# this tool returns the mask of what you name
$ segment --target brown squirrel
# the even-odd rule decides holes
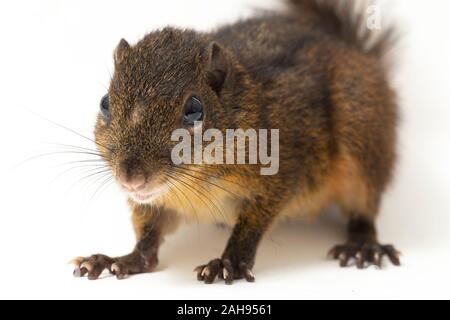
[[[392,176],[395,154],[397,115],[396,97],[387,80],[383,56],[393,43],[393,27],[376,34],[365,27],[366,15],[353,1],[311,0],[289,0],[290,12],[267,13],[223,27],[212,33],[202,33],[168,27],[151,33],[132,46],[122,39],[114,52],[115,69],[107,95],[102,100],[95,131],[97,146],[117,181],[130,195],[130,204],[137,243],[131,254],[116,258],[100,255],[75,259],[75,275],[96,279],[106,268],[120,279],[132,274],[151,272],[158,262],[158,249],[165,235],[174,230],[182,219],[190,218],[230,224],[234,228],[222,256],[196,268],[198,280],[210,283],[221,277],[228,285],[235,279],[254,281],[253,268],[258,244],[268,229],[284,216],[314,216],[331,203],[337,203],[344,215],[349,219],[347,243],[332,248],[330,255],[344,266],[354,258],[359,269],[369,265],[381,266],[381,258],[386,255],[394,265],[400,265],[399,252],[391,245],[381,245],[376,238],[375,221],[383,193]],[[279,129],[279,172],[274,175],[260,175],[260,165],[204,164],[200,165],[174,164],[170,156],[175,143],[170,134],[179,127],[192,129],[192,120],[201,120],[204,129],[253,128]]]

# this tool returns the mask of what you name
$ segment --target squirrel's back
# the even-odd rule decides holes
[[[391,26],[375,31],[367,28],[367,2],[351,0],[287,0],[289,10],[285,12],[267,12],[251,19],[241,21],[221,28],[212,35],[214,39],[224,44],[231,49],[250,74],[260,81],[264,82],[293,65],[298,54],[304,47],[316,43],[332,43],[337,46],[341,45],[350,47],[368,55],[375,57],[382,63],[385,54],[393,44],[395,39],[395,29]]]

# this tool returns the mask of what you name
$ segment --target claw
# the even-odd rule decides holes
[[[364,267],[364,256],[362,251],[358,251],[355,256],[356,260],[357,268],[359,269],[363,269]]]
[[[381,254],[379,252],[375,252],[373,255],[373,262],[376,267],[381,268]]]
[[[206,277],[204,276],[208,277],[210,275],[210,271],[209,267],[206,267],[202,270],[201,275],[202,277]]]
[[[339,254],[339,257],[340,267],[346,267],[348,263],[349,258],[347,254],[344,252],[343,252]]]
[[[122,280],[122,279],[126,278],[128,273],[126,271],[126,267],[125,269],[118,264],[117,263],[113,263],[111,266],[111,273],[113,273],[115,275],[118,280]]]
[[[251,270],[249,269],[247,269],[246,274],[246,276],[245,277],[248,282],[253,282],[255,281],[255,277]]]
[[[228,279],[230,275],[227,269],[225,268],[224,267],[222,271],[223,273],[223,277],[226,281]]]
[[[386,246],[385,248],[386,254],[390,260],[395,266],[399,266],[400,264],[400,252],[396,250],[393,246]]]
[[[93,266],[92,263],[88,262],[84,262],[80,265],[80,269],[84,269],[83,268],[87,269],[88,272],[91,272],[93,270]]]
[[[204,280],[204,276],[202,276],[202,273],[203,267],[201,267],[200,271],[197,272],[197,280],[202,281]]]
[[[78,268],[77,266],[73,272],[73,276],[76,277],[82,277],[88,273],[88,270],[84,268]]]
[[[83,257],[77,257],[73,259],[68,262],[68,264],[72,264],[76,266],[77,267],[79,267],[81,263],[84,259]]]
[[[223,278],[225,282],[225,284],[230,285],[233,283],[233,278],[230,273],[226,268],[223,268]]]
[[[202,271],[204,267],[203,266],[199,266],[197,267],[192,271],[198,273]]]
[[[327,254],[327,258],[330,259],[336,259],[338,256],[337,252],[337,248],[335,247],[331,248]]]
[[[150,266],[146,260],[144,264],[142,261],[130,261],[128,256],[121,258],[111,258],[105,255],[98,254],[85,258],[79,257],[72,260],[71,262],[75,264],[80,264],[75,269],[73,273],[74,277],[82,277],[86,275],[89,280],[95,280],[99,278],[106,269],[112,274],[116,275],[117,279],[122,279],[133,273],[149,272],[151,266]]]
[[[244,262],[239,263],[238,266],[234,265],[228,258],[219,259],[211,260],[208,264],[201,266],[195,268],[194,271],[197,272],[197,279],[204,282],[206,284],[210,284],[214,282],[217,277],[220,279],[225,281],[225,284],[232,284],[234,280],[242,277],[249,282],[254,282],[255,278],[252,272],[246,263]]]
[[[113,263],[111,266],[111,272],[114,274],[116,274],[120,272],[121,271],[120,268],[117,263]]]
[[[400,257],[399,259],[400,252],[395,249],[392,245],[381,245],[375,242],[369,242],[367,243],[349,243],[342,245],[335,246],[329,253],[334,255],[335,259],[339,259],[341,267],[347,266],[349,258],[354,258],[356,261],[356,266],[360,269],[364,268],[367,264],[376,266],[377,268],[381,268],[383,255],[386,255],[395,266],[400,265]]]

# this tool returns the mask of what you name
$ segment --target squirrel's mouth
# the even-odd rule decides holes
[[[163,194],[167,191],[167,188],[163,186],[154,189],[150,191],[144,191],[134,192],[130,193],[131,198],[136,202],[144,204],[149,203],[150,203]]]
[[[145,194],[139,193],[133,193],[133,197],[141,201],[144,201],[150,199],[152,195],[152,193]]]

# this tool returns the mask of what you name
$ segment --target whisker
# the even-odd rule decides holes
[[[69,165],[72,165],[77,164],[67,170],[74,169],[93,168],[105,168],[109,166],[103,163],[93,164],[78,164],[78,162],[74,161],[76,162],[69,162],[60,164],[46,168],[45,170],[57,169],[63,167],[65,167]]]
[[[158,217],[162,216],[161,215],[161,212],[159,206],[158,205],[154,205],[154,208],[155,206],[158,212]],[[154,225],[152,225],[152,228],[154,228]]]
[[[176,179],[179,183],[183,184],[186,188],[191,189],[196,196],[208,209],[208,211],[209,211],[216,222],[217,224],[217,220],[210,206],[206,203],[204,199],[208,199],[207,197],[192,185],[189,184],[184,181],[181,180],[177,177],[172,176],[167,172],[165,173],[168,175],[173,179]]]
[[[226,215],[224,214],[223,210],[216,205],[211,199],[197,189],[193,185],[189,186],[195,189],[217,209],[221,215],[224,221],[227,221]],[[197,187],[203,188],[201,189],[205,191],[219,204],[220,202],[214,194],[212,194],[210,190],[200,184],[197,185]],[[178,175],[179,173],[182,177],[184,174],[185,173],[178,172]],[[189,179],[185,178],[188,179],[183,181],[189,181]],[[214,216],[213,212],[212,215]]]
[[[81,173],[88,173],[94,171],[96,171],[96,173],[100,173],[105,172],[111,170],[106,166],[96,166],[93,168],[86,169]],[[75,166],[77,167],[72,167],[65,170],[58,174],[51,182],[52,183],[54,183],[57,179],[70,172],[74,170],[80,169],[81,170],[83,166]],[[107,170],[102,170],[105,169]],[[103,171],[98,171],[101,170]]]
[[[226,179],[227,178],[211,174],[207,172],[202,171],[180,166],[178,165],[170,164],[171,167],[175,167],[175,168],[196,173],[202,174],[208,177],[210,177],[222,180],[228,182],[232,183],[242,188],[246,189],[246,187],[234,181]]]
[[[54,155],[69,154],[75,154],[92,155],[99,156],[99,155],[91,153],[84,152],[78,151],[55,151],[57,152],[52,152],[44,153],[37,155],[31,157],[24,160],[12,168],[16,169],[21,166],[33,160],[39,159],[45,157]],[[103,159],[102,159],[98,159],[96,160],[103,161]]]
[[[99,198],[112,184],[113,186],[114,180],[113,182],[112,176],[106,183],[105,185],[97,195]]]
[[[167,183],[171,184],[174,188],[178,190],[188,202],[192,209],[196,218],[197,223],[197,227],[199,224],[199,220],[198,215],[196,210],[192,204],[191,200],[186,195],[181,188],[179,188],[176,184],[176,180],[175,180],[171,177],[167,176],[167,174],[166,172]]]
[[[42,119],[54,125],[73,133],[96,144],[96,145],[100,146],[113,153],[115,151],[98,142],[70,128],[56,122],[38,114],[37,113],[30,110],[28,110],[28,111]]]
[[[92,177],[91,177],[92,179],[85,182],[86,183],[82,185],[81,188],[88,188],[95,184],[96,183],[109,176],[112,176],[110,172],[106,172],[98,176]],[[69,187],[68,191],[72,190],[76,185],[82,182],[87,179],[82,179],[82,177],[78,179]]]
[[[99,192],[101,190],[106,186],[108,186],[109,182],[111,182],[111,181],[113,177],[111,176],[107,178],[106,177],[106,181],[105,179],[96,190],[89,200],[89,202],[91,202]]]
[[[89,178],[103,173],[110,172],[110,170],[108,169],[104,170],[98,171],[97,172],[91,173],[80,178],[80,181],[84,180]]]
[[[226,189],[223,187],[205,179],[203,179],[200,177],[195,176],[188,173],[184,172],[184,174],[189,176],[193,178],[209,184],[218,188],[222,189],[222,190],[227,192],[233,195],[238,198],[242,197],[238,194]],[[176,168],[172,167],[174,170],[175,171],[180,168]],[[181,173],[180,171],[177,172]]]
[[[167,186],[171,192],[173,192],[177,198],[178,201],[180,205],[180,207],[183,207],[183,203],[182,203],[180,198],[179,197],[177,192],[175,191],[177,190],[172,189],[172,186],[168,184]],[[166,178],[166,182],[169,183],[170,181],[169,182],[167,176]]]
[[[88,180],[83,186],[86,188],[89,188],[93,186],[100,181],[106,177],[112,177],[112,176],[111,172],[107,171],[99,176],[93,177],[92,180]],[[78,183],[82,181],[81,177],[79,180],[78,178]]]
[[[167,187],[169,188],[170,192],[172,192],[176,197],[179,203],[180,207],[183,207],[183,204],[178,194],[177,189],[172,188],[175,187],[169,180],[170,178],[166,176],[165,178],[166,178]],[[194,212],[196,218],[197,226],[197,231],[199,227],[199,220],[197,215],[195,211]]]
[[[69,144],[58,143],[52,142],[44,142],[44,143],[49,145],[60,146],[65,147],[78,149],[88,151],[95,152],[99,154],[101,154],[98,149],[93,149],[85,147],[78,146]]]

